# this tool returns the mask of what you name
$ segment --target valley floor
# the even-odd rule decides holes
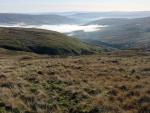
[[[12,55],[0,54],[0,113],[150,113],[150,54],[130,52],[117,52],[119,53],[111,54],[96,55],[82,56],[59,58],[60,57],[54,58],[45,56],[33,55]]]

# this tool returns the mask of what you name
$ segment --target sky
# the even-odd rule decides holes
[[[150,11],[150,0],[0,0],[0,13],[11,13],[9,12],[18,13],[25,13],[42,12],[57,12],[76,11]]]

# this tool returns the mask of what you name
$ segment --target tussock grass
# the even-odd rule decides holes
[[[120,51],[119,55],[114,54],[110,54],[82,56],[61,58],[54,58],[27,53],[12,55],[11,53],[7,54],[0,54],[0,113],[150,113],[150,77],[147,73],[149,72],[150,62],[150,55],[140,55],[135,53],[131,53],[125,52],[122,56]]]

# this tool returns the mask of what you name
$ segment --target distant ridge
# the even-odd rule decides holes
[[[15,14],[11,13],[13,14],[9,13],[0,13],[0,24],[16,24],[20,23],[29,25],[33,25],[48,24],[69,24],[74,23],[77,21],[68,17],[58,15],[50,14]]]
[[[149,17],[150,15],[150,11],[134,11],[130,12],[126,11],[128,12],[116,11],[109,11],[111,12],[107,11],[109,12],[82,12],[80,13],[78,12],[71,15],[69,16],[77,18],[83,18],[81,19],[86,18],[92,18],[90,19],[95,18],[138,18]]]

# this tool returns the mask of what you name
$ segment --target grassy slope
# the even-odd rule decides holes
[[[76,39],[72,38],[60,33],[51,31],[36,29],[31,29],[13,28],[0,28],[0,47],[5,48],[10,50],[29,51],[37,53],[55,55],[60,55],[73,54],[77,55],[82,54],[87,54],[93,52],[93,49],[89,46],[84,43],[83,43]]]
[[[150,113],[150,75],[150,55],[144,53],[124,52],[118,52],[113,54],[107,55],[101,55],[83,56],[63,58],[51,58],[42,56],[27,54],[17,55],[7,54],[0,54],[0,68],[1,72],[0,77],[0,113],[50,113],[48,112],[55,113]]]

